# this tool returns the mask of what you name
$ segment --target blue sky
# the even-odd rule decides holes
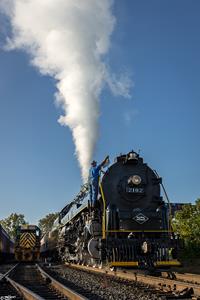
[[[200,171],[200,142],[199,138],[200,92],[200,2],[196,0],[139,0],[115,0],[113,10],[117,22],[115,30],[112,36],[112,46],[106,59],[112,69],[116,72],[125,72],[130,73],[134,84],[129,100],[113,96],[106,87],[101,96],[100,134],[97,145],[94,159],[101,160],[108,154],[113,158],[121,152],[140,149],[145,161],[153,168],[157,170],[162,178],[172,202],[194,202],[200,195],[199,185]],[[33,223],[50,212],[58,211],[78,193],[81,183],[80,171],[74,152],[74,146],[70,130],[59,125],[57,120],[62,110],[54,104],[55,83],[52,78],[42,76],[35,68],[30,65],[29,58],[24,52],[18,51],[6,52],[0,49],[0,122],[1,152],[0,159],[0,197],[1,205],[0,218],[6,217],[12,212],[23,213],[28,221]],[[0,32],[1,46],[5,38],[5,26]]]

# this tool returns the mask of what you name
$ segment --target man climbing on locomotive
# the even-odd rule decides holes
[[[109,156],[106,156],[106,157],[102,162],[101,164],[97,165],[97,162],[94,160],[92,161],[90,170],[89,171],[89,178],[90,192],[90,196],[91,206],[94,207],[96,206],[97,199],[99,188],[99,179],[101,168],[106,166],[105,165],[109,162]]]

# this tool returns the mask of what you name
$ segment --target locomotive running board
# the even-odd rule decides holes
[[[137,261],[126,261],[128,262],[124,261],[123,262],[117,261],[113,261],[115,262],[110,262],[109,265],[111,267],[137,267],[139,266],[139,262]],[[177,260],[172,260],[170,261],[158,261],[154,263],[155,268],[156,267],[167,266],[181,266],[181,263]]]
[[[181,266],[181,263],[177,260],[172,260],[170,261],[158,261],[153,264],[157,267],[164,266]]]
[[[128,266],[133,267],[134,265],[134,267],[138,266],[138,261],[133,261],[129,262],[131,261],[125,262],[126,261],[122,262],[117,261],[109,263],[109,266],[112,267],[123,267]]]

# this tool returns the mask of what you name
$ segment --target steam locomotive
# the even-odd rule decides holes
[[[127,154],[118,156],[106,172],[102,172],[99,183],[98,207],[94,208],[90,206],[89,195],[89,187],[86,183],[74,200],[63,208],[55,222],[52,231],[42,238],[41,251],[43,256],[59,257],[64,261],[89,264],[107,265],[111,267],[166,267],[181,265],[177,258],[178,250],[178,242],[173,234],[170,223],[170,204],[165,202],[161,194],[162,179],[145,163],[138,153],[132,151]]]

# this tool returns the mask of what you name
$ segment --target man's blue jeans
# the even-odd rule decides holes
[[[96,183],[90,184],[90,197],[91,205],[94,206],[96,205],[98,194],[98,182]]]

